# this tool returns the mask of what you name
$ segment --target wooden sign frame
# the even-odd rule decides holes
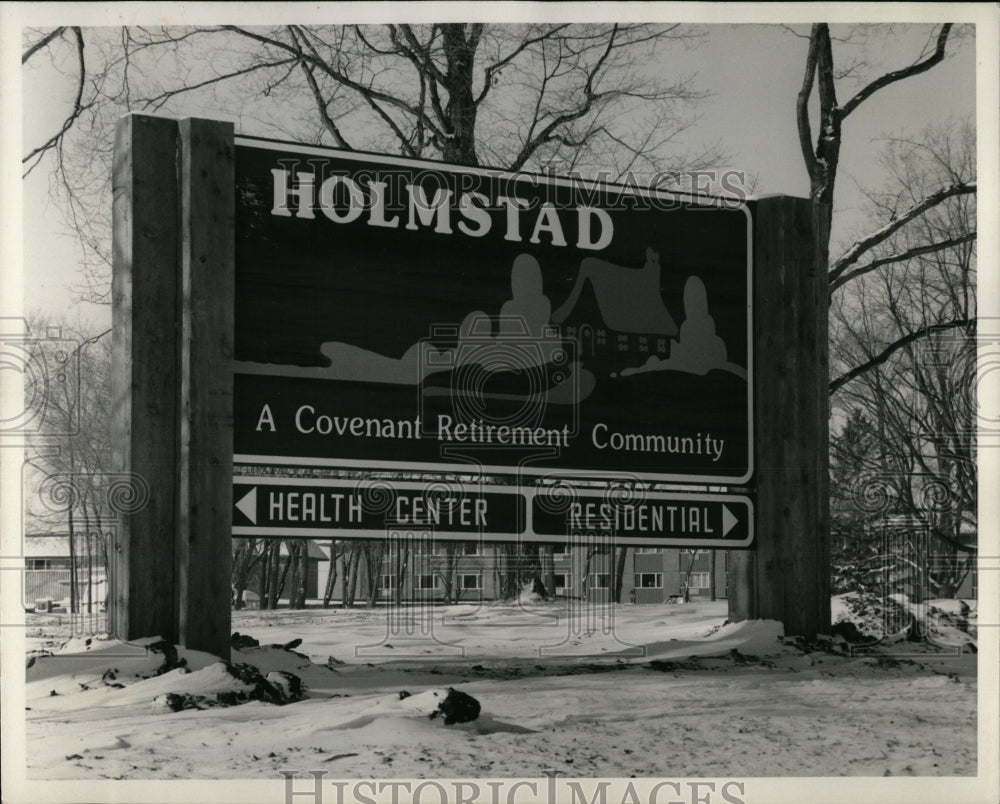
[[[132,113],[120,120],[116,132],[114,166],[113,355],[113,470],[139,474],[149,483],[149,503],[141,510],[120,516],[110,569],[109,630],[123,640],[154,636],[228,658],[230,649],[233,482],[234,234],[234,134],[232,124],[198,119],[175,120]],[[777,196],[754,201],[753,355],[754,464],[756,469],[755,550],[734,551],[730,574],[730,619],[767,618],[783,621],[786,633],[810,636],[829,631],[828,297],[825,255],[817,251],[819,218],[810,200]]]

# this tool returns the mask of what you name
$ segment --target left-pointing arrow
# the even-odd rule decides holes
[[[257,487],[254,487],[236,503],[235,507],[249,519],[252,524],[256,524],[257,508]]]

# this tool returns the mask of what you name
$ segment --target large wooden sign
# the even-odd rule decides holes
[[[610,533],[621,543],[745,547],[730,564],[730,619],[775,618],[792,634],[814,636],[829,629],[827,256],[816,249],[824,218],[807,199],[766,198],[747,208],[632,188],[478,170],[237,138],[227,123],[128,115],[117,125],[114,163],[113,470],[141,476],[150,495],[142,509],[121,514],[114,540],[108,628],[119,638],[161,637],[226,657],[229,653],[231,540],[234,532],[288,537],[389,535],[388,527],[433,525],[436,537],[560,542],[587,531]],[[741,487],[725,495],[666,489],[625,500],[605,481],[621,479]],[[459,489],[450,502],[420,483],[441,475],[496,476],[496,486]],[[359,481],[390,477],[394,511],[352,497]],[[539,475],[561,478],[573,495],[552,494]]]
[[[235,462],[387,471],[484,471],[492,474],[628,476],[653,481],[746,484],[753,473],[750,270],[751,218],[745,207],[621,186],[467,168],[237,137],[236,146]]]

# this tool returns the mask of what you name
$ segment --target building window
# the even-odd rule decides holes
[[[565,593],[567,586],[567,574],[554,574],[554,578],[555,594]]]
[[[656,348],[658,353],[666,353],[666,338],[658,338],[656,344]]]
[[[53,558],[47,559],[43,558],[37,559],[26,559],[26,569],[32,570],[53,569],[70,569],[71,565],[69,558]]]
[[[639,336],[639,352],[649,352],[648,336]]]
[[[635,576],[635,587],[646,589],[659,589],[663,588],[663,573],[637,573]]]
[[[466,590],[478,590],[482,589],[482,578],[481,574],[463,574],[458,576],[459,584],[459,588]]]
[[[416,588],[422,590],[431,590],[438,589],[440,585],[440,580],[439,576],[432,574],[422,574],[417,577],[417,583]]]
[[[590,580],[590,586],[593,588],[608,588],[610,575],[607,573],[593,573],[589,576]]]
[[[480,542],[465,542],[463,545],[463,555],[475,556],[480,555]]]
[[[628,340],[628,335],[624,334],[619,334],[617,339],[618,347],[619,352],[627,352],[629,347]]]
[[[606,344],[606,331],[603,329],[598,329],[596,339],[597,337],[597,343],[602,346]]]
[[[662,552],[662,548],[656,547],[638,547],[635,551],[637,555],[640,554],[659,554]]]
[[[693,572],[690,576],[689,588],[694,589],[707,589],[710,587],[709,578],[709,573],[705,572]]]
[[[418,538],[419,534],[415,534],[411,532],[400,533],[400,538],[405,537],[406,541],[411,547],[413,557],[418,559],[435,556],[441,554],[441,546],[431,540],[423,538]]]
[[[559,544],[553,545],[552,550],[553,555],[565,555],[569,553],[570,549],[568,544],[562,543],[564,544]]]
[[[380,577],[379,588],[383,590],[392,590],[396,588],[396,576],[392,574],[382,574]]]

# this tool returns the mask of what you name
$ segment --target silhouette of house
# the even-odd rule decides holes
[[[560,326],[563,336],[578,340],[583,358],[601,356],[612,359],[638,354],[643,361],[651,354],[663,356],[669,352],[669,338],[677,336],[679,329],[663,302],[660,289],[661,273],[658,253],[647,247],[645,265],[639,269],[620,266],[598,258],[589,257],[582,260],[578,274],[568,297],[552,314],[551,321]]]

